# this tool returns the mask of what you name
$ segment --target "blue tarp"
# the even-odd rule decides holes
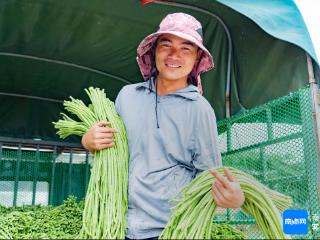
[[[252,0],[216,0],[225,5],[246,16],[252,20],[257,24],[265,31],[269,34],[277,38],[294,44],[302,48],[319,64],[319,62],[316,56],[315,50],[306,25],[300,12],[293,0],[260,0],[256,1]]]

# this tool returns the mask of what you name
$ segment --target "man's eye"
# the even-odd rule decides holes
[[[163,44],[162,47],[166,47],[166,48],[171,46],[168,44]]]
[[[181,48],[186,51],[191,51],[191,49],[186,47]]]

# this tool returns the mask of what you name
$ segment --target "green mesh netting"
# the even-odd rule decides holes
[[[50,205],[57,205],[62,204],[65,199],[70,195],[76,196],[79,200],[84,197],[89,178],[89,166],[88,162],[89,158],[85,153],[72,153],[72,151],[56,151],[56,148],[51,149],[31,148],[25,147],[21,144],[17,146],[5,146],[0,145],[0,205],[9,206],[34,205],[35,204]]]
[[[315,133],[310,92],[309,88],[305,87],[284,97],[275,100],[268,103],[219,122],[218,125],[219,139],[224,165],[236,167],[254,176],[264,184],[273,189],[288,195],[292,197],[294,202],[292,209],[307,209],[310,217],[310,230],[308,235],[302,237],[307,238],[314,238],[318,232],[312,230],[312,225],[311,216],[314,214],[319,214],[320,205],[319,192],[317,185],[319,173],[319,164],[317,146],[317,142]],[[240,211],[234,211],[229,209],[220,212],[213,221],[220,222],[229,222],[245,232],[250,239],[264,238],[255,223],[254,219]],[[301,239],[301,235],[295,235],[296,236]]]
[[[232,166],[249,173],[271,188],[291,196],[295,202],[291,209],[307,209],[310,217],[310,230],[307,236],[295,235],[294,238],[320,238],[320,231],[312,231],[312,214],[320,214],[320,207],[319,192],[317,185],[319,174],[319,164],[310,92],[309,88],[305,87],[291,94],[219,122],[218,121],[219,142],[224,165]],[[49,151],[35,150],[28,150],[22,147],[13,149],[6,148],[0,144],[0,202],[9,206],[23,204],[36,204],[42,201],[55,205],[61,204],[64,199],[71,193],[80,199],[84,196],[89,177],[88,156],[84,154],[53,150]],[[218,222],[226,222],[243,231],[249,239],[264,238],[255,223],[254,219],[240,211],[228,210],[219,210],[213,221]],[[47,191],[47,195],[42,195],[43,191]]]

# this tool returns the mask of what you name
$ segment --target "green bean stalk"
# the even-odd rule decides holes
[[[102,121],[109,121],[112,128],[116,128],[120,131],[114,134],[115,144],[113,147],[94,152],[92,168],[88,188],[86,195],[83,216],[83,225],[78,238],[85,239],[91,238],[96,239],[124,239],[126,231],[126,215],[128,204],[127,196],[128,182],[128,147],[126,131],[122,120],[116,111],[114,103],[107,98],[104,90],[91,87],[85,90],[91,100],[91,104],[87,106],[80,100],[70,97],[72,101],[65,101],[64,104],[65,109],[79,118],[79,120],[75,120],[63,113],[62,114],[62,119],[53,124],[58,130],[57,134],[62,138],[72,135],[82,136],[87,130],[97,122]]]
[[[182,189],[181,193],[171,201],[176,201],[177,203],[172,209],[171,219],[159,237],[162,239],[215,239],[216,237],[212,235],[213,229],[217,227],[212,222],[217,207],[212,197],[211,191],[213,182],[216,178],[208,171],[204,171],[188,185]],[[256,221],[258,226],[266,238],[275,239],[288,239],[289,237],[283,234],[281,217],[281,213],[292,204],[292,199],[278,192],[272,190],[259,182],[252,176],[234,168],[229,168],[240,184],[245,196],[245,201],[242,207],[243,211],[253,216]],[[215,169],[221,174],[223,174],[223,166]]]

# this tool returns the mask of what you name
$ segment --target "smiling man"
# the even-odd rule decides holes
[[[116,108],[124,122],[128,136],[130,158],[129,163],[129,177],[127,222],[128,228],[127,239],[157,239],[170,217],[170,209],[174,203],[167,202],[173,197],[200,172],[221,165],[221,157],[218,147],[216,119],[213,109],[205,98],[201,95],[202,91],[200,74],[213,68],[213,58],[203,44],[202,25],[193,17],[183,13],[173,13],[162,20],[158,31],[146,37],[139,45],[137,60],[145,82],[126,86],[120,91],[116,100]],[[224,176],[212,171],[217,180],[212,185],[212,197],[218,206],[226,208],[238,208],[244,203],[244,196],[239,184],[227,168]],[[85,148],[91,151],[99,150],[108,147],[115,145],[113,136],[118,130],[109,127],[107,122],[98,122],[82,137],[82,142]]]
[[[158,90],[159,95],[164,95],[171,92],[187,87],[188,84],[187,77],[192,70],[196,62],[200,56],[200,52],[198,46],[189,41],[171,34],[162,34],[159,38],[156,45],[155,54],[155,58],[156,68],[158,72],[157,78]]]

